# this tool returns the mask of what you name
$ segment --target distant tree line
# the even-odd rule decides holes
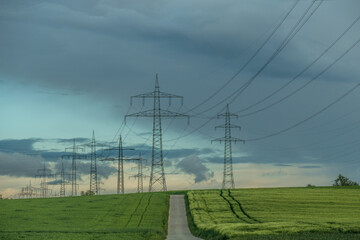
[[[339,174],[337,178],[334,181],[333,187],[334,186],[359,186],[358,182],[352,181],[348,178]]]
[[[337,178],[334,181],[333,187],[334,186],[359,186],[358,182],[352,181],[348,178],[340,174],[339,174]],[[308,183],[306,187],[315,187],[315,185],[309,184]]]

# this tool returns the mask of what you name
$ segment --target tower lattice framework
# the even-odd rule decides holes
[[[119,146],[113,148],[105,149],[105,151],[112,151],[117,150],[118,152],[118,156],[116,157],[108,157],[104,159],[99,160],[102,161],[116,161],[118,162],[117,175],[117,194],[123,194],[125,193],[124,168],[124,161],[137,160],[139,159],[135,158],[125,158],[124,155],[124,151],[132,151],[136,149],[132,148],[128,148],[124,147],[123,146],[122,136],[120,134],[119,141]]]
[[[164,118],[189,118],[189,116],[184,114],[179,113],[161,109],[161,99],[165,98],[169,99],[169,106],[171,103],[171,98],[180,98],[183,105],[183,97],[181,96],[171,94],[160,91],[158,79],[158,75],[156,73],[155,87],[154,91],[149,93],[142,94],[131,97],[131,104],[133,98],[141,98],[143,101],[143,105],[146,98],[150,98],[153,99],[153,109],[131,114],[125,116],[125,120],[128,117],[153,117],[153,130],[152,153],[152,160],[150,177],[149,188],[149,192],[158,191],[166,191],[167,189],[164,170],[162,144],[162,133],[161,120]]]
[[[91,157],[90,175],[90,190],[93,194],[98,195],[98,181],[97,172],[96,153],[96,145],[95,134],[93,130],[93,135],[92,137],[90,159]]]
[[[236,125],[231,124],[231,118],[238,118],[238,115],[230,113],[229,111],[229,107],[227,104],[225,113],[216,115],[219,118],[225,118],[225,124],[218,126],[215,127],[215,129],[220,128],[224,128],[225,132],[225,136],[222,138],[218,138],[211,141],[225,142],[224,149],[224,165],[223,176],[222,189],[233,188],[235,188],[233,172],[232,159],[232,147],[231,143],[242,142],[244,143],[245,141],[237,138],[231,137],[231,130],[232,128],[236,128],[241,129],[241,127]]]
[[[76,144],[76,140],[74,138],[73,140],[73,146],[71,147],[65,148],[65,152],[72,152],[72,154],[67,154],[62,156],[62,159],[69,158],[73,159],[72,160],[71,179],[72,190],[71,191],[71,196],[77,196],[77,191],[78,187],[77,180],[77,167],[76,160],[85,159],[87,158],[86,155],[80,154],[77,152],[81,151],[83,152],[84,151],[84,147],[77,146]]]

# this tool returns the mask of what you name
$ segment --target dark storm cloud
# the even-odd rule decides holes
[[[61,162],[65,162],[65,166],[70,167],[72,152],[68,152],[52,150],[35,150],[33,145],[37,143],[55,142],[60,143],[72,143],[73,139],[44,139],[36,138],[32,139],[20,139],[0,140],[0,175],[35,177],[37,169],[42,167],[44,160],[48,163],[55,162],[55,172],[61,172]],[[109,176],[117,171],[114,167],[110,167],[108,163],[98,163],[98,175],[102,177],[108,178]],[[79,161],[78,159],[77,169],[80,174],[89,174],[90,164],[90,157],[88,153],[84,152],[82,156],[89,160]],[[97,151],[97,156],[100,158],[106,156],[104,151],[101,149]],[[81,143],[88,142],[88,139],[79,137],[77,142]],[[69,168],[67,171],[71,171]]]
[[[29,139],[10,139],[0,140],[0,152],[13,153],[35,154],[39,154],[40,152],[33,149],[33,145],[38,142],[42,140],[43,139],[36,138],[33,138]]]
[[[187,157],[192,155],[196,155],[209,154],[214,153],[214,150],[210,148],[189,148],[169,149],[163,148],[163,156],[169,159],[175,159]],[[138,156],[138,153],[141,152],[143,157],[151,157],[152,150],[152,146],[150,145],[143,144],[141,145],[135,145],[125,146],[123,147],[135,149],[135,151],[126,151],[127,156],[129,156],[133,157]],[[117,151],[110,151],[113,156],[117,156]]]
[[[58,179],[50,181],[48,181],[47,184],[50,185],[60,185],[62,182],[62,180]]]
[[[182,149],[170,150],[166,150],[167,154],[168,152],[167,157],[170,158],[180,158],[187,157],[193,155],[210,154],[214,152],[214,150],[209,148],[197,149],[199,148],[194,148],[192,149]]]
[[[97,163],[97,173],[98,177],[102,177],[107,179],[110,175],[117,173],[117,169],[109,164],[108,162],[104,163],[98,160]],[[89,160],[77,160],[76,165],[77,172],[80,179],[81,181],[82,176],[89,175],[90,173],[90,167],[91,163],[89,158]],[[64,163],[64,168],[65,172],[70,173],[71,171],[71,161],[70,161],[65,164]],[[57,162],[55,166],[56,172],[60,172],[62,168],[62,164],[61,162]]]
[[[56,161],[64,155],[68,155],[68,152],[53,150],[42,150],[34,148],[34,144],[38,143],[42,143],[53,142],[53,139],[31,138],[29,139],[10,139],[0,140],[0,152],[7,153],[19,153],[25,155],[32,156],[37,156],[42,158],[48,161]],[[59,143],[70,143],[73,139],[56,139],[55,141]],[[84,142],[83,138],[80,142]]]
[[[37,156],[21,155],[23,154],[15,153],[10,154],[6,153],[0,153],[0,175],[4,175],[20,177],[33,177],[37,174],[37,170],[41,168],[43,160]]]
[[[23,74],[31,81],[37,81],[49,86],[71,88],[81,87],[82,89],[100,91],[103,95],[105,91],[111,91],[111,85],[115,84],[119,87],[127,79],[138,77],[133,66],[128,65],[137,63],[141,65],[141,71],[147,71],[153,67],[149,58],[142,58],[144,50],[160,62],[156,67],[163,65],[163,72],[168,66],[173,71],[176,64],[183,61],[185,57],[194,57],[194,63],[206,58],[214,62],[225,59],[232,60],[236,59],[248,48],[249,42],[255,41],[259,34],[267,30],[283,13],[290,5],[275,1],[271,4],[267,3],[267,7],[281,8],[272,14],[260,7],[261,1],[253,4],[232,2],[226,4],[213,1],[194,3],[189,1],[169,3],[162,1],[150,4],[143,1],[137,4],[125,1],[118,3],[111,1],[81,1],[77,3],[70,1],[37,1],[32,4],[28,4],[23,1],[14,1],[18,3],[3,3],[2,14],[2,32],[8,32],[15,27],[19,30],[10,34],[7,38],[13,40],[6,53],[6,62],[2,61],[2,72],[15,76]],[[293,61],[285,59],[274,66],[277,70],[270,75],[279,76],[280,69],[290,71],[293,67],[283,67],[285,62],[287,66],[298,65],[299,57],[293,57]],[[296,56],[302,52],[296,46],[289,50],[289,56]],[[32,38],[27,38],[27,42],[22,42],[21,38],[22,34],[30,34]],[[94,86],[100,79],[108,84],[100,86]],[[136,87],[135,81],[127,81],[128,87]],[[14,67],[22,64],[22,72]],[[125,79],[116,80],[125,73]],[[178,8],[186,10],[181,15]],[[166,59],[172,59],[169,63],[165,64]],[[128,56],[126,60],[121,56]],[[17,60],[17,65],[13,64]]]
[[[294,1],[267,0],[245,1],[109,1],[104,0],[90,1],[15,1],[0,1],[0,43],[3,47],[0,56],[0,83],[5,84],[12,81],[20,82],[27,86],[36,84],[52,93],[58,93],[65,98],[70,94],[83,94],[91,97],[90,105],[100,99],[92,97],[111,98],[110,105],[117,106],[129,105],[129,96],[153,90],[155,72],[159,72],[161,89],[175,94],[184,95],[186,106],[193,106],[205,99],[236,73],[279,21]],[[237,100],[231,103],[231,111],[238,111],[270,94],[292,78],[320,54],[359,14],[360,0],[348,1],[325,1],[310,20],[286,47]],[[267,135],[292,125],[317,111],[351,87],[349,83],[359,81],[359,45],[329,71],[313,83],[282,103],[253,115],[233,121],[243,127],[241,133],[233,132],[233,136],[245,139]],[[272,163],[281,166],[294,163],[319,163],[329,160],[323,156],[332,155],[329,161],[336,162],[336,152],[349,152],[347,147],[322,150],[327,144],[336,145],[335,138],[341,144],[355,139],[360,133],[359,129],[355,129],[344,138],[336,138],[337,132],[320,133],[315,130],[306,131],[306,127],[316,126],[323,127],[323,123],[351,110],[351,106],[359,102],[358,91],[348,99],[306,124],[296,132],[290,132],[258,142],[248,142],[243,146],[234,146],[233,153],[240,152],[248,153],[246,157],[234,157],[234,163]],[[298,18],[311,1],[300,1],[299,5],[254,61],[223,91],[204,106],[209,107],[223,99],[256,73],[280,44]],[[281,98],[307,81],[343,52],[358,38],[359,22],[330,52],[294,83],[252,110],[258,109]],[[41,154],[44,158],[55,159],[63,153],[54,151],[40,153],[32,148],[37,139],[20,141],[7,141],[0,143],[0,152],[4,148],[12,152],[26,151],[35,154]],[[186,158],[192,155],[207,154],[204,149],[183,149],[169,151],[167,158]],[[360,116],[358,112],[352,116],[329,125],[330,129],[350,125]],[[212,126],[224,123],[216,119],[200,130],[220,137],[221,133],[212,131]],[[151,155],[151,146],[136,145],[137,150],[146,152],[148,159]],[[207,158],[208,162],[223,164],[222,153],[215,157]],[[200,126],[205,120],[196,118],[191,120],[192,127]],[[210,116],[216,113],[227,101],[205,114]],[[353,159],[355,154],[337,157],[345,162]],[[116,109],[117,120],[126,112]],[[58,141],[71,144],[72,139]]]
[[[214,172],[210,171],[210,169],[203,164],[202,160],[198,157],[194,155],[190,156],[183,159],[177,163],[177,168],[184,172],[184,173],[189,174],[195,176],[195,180],[194,178],[195,183],[197,183],[208,180],[213,177],[214,177]]]
[[[59,143],[68,143],[70,144],[74,142],[74,139],[76,143],[86,143],[91,142],[91,139],[87,138],[75,138],[73,139],[54,139]]]

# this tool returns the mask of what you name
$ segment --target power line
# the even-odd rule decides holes
[[[319,77],[324,73],[327,71],[340,60],[357,45],[360,41],[360,39],[359,39],[352,45],[342,54],[330,64],[313,78],[302,86],[301,88],[303,88],[307,85],[310,84],[311,81],[313,81]],[[206,125],[212,120],[216,117],[215,116],[210,118],[205,122],[205,123],[199,126],[199,127],[188,133],[178,137],[179,138],[181,138],[189,135],[195,132],[200,129]],[[167,140],[169,141],[173,141],[177,140],[177,138],[175,139]],[[284,97],[283,100],[289,96],[290,95],[288,95]],[[300,88],[296,90],[294,91],[299,91],[300,89]],[[289,94],[295,94],[293,90],[293,92]],[[242,115],[240,116],[244,116],[246,115]],[[358,20],[357,18],[355,21]],[[280,99],[281,100],[282,102],[282,99]],[[274,134],[277,135],[279,134]],[[248,139],[247,141],[249,141]]]
[[[308,121],[317,116],[331,107],[344,98],[360,86],[360,83],[356,84],[356,85],[346,92],[341,96],[319,111],[301,121],[289,127],[277,132],[261,137],[254,138],[250,139],[245,140],[247,141],[257,141],[272,137],[283,133],[292,129]]]
[[[247,110],[263,102],[273,96],[280,91],[286,87],[294,81],[304,73],[311,67],[331,49],[360,19],[360,16],[353,21],[349,27],[347,27],[345,31],[340,34],[330,45],[330,46],[323,51],[320,55],[301,71],[294,77],[289,81],[278,89],[269,95],[255,103],[241,110],[237,111],[237,113],[239,113]],[[273,106],[278,104],[279,103],[292,96],[301,90],[314,81],[324,73],[327,71],[353,48],[354,48],[357,43],[353,45],[348,49],[339,57],[332,63],[327,66],[329,67],[327,67],[316,76],[304,84],[299,88],[293,91],[289,94],[277,101],[253,112],[241,115],[239,116],[242,117],[249,116],[257,113],[272,107]]]
[[[305,20],[303,24],[301,26],[300,24],[305,17],[308,13],[316,1],[317,0],[313,0],[311,3],[296,23],[285,38],[281,43],[280,45],[265,63],[250,79],[228,96],[216,104],[196,114],[201,114],[209,111],[222,104],[227,100],[229,104],[235,101],[251,84],[258,76],[278,55],[288,44],[299,31],[308,21],[318,8],[320,4],[315,8]],[[228,99],[232,99],[229,102]]]
[[[355,126],[353,126],[345,131],[342,131],[342,132],[331,136],[326,138],[326,139],[310,143],[305,145],[294,147],[290,147],[278,149],[278,151],[288,151],[296,149],[305,148],[309,147],[310,146],[315,146],[332,140],[337,139],[342,136],[350,132],[354,132],[354,130],[358,128],[360,125],[358,122]],[[274,150],[273,148],[272,151]]]
[[[360,109],[360,107],[358,107],[354,109],[349,112],[346,113],[334,119],[330,120],[326,122],[322,122],[321,125],[315,125],[305,129],[300,130],[298,130],[302,132],[311,130],[326,126],[327,125],[332,124],[332,123],[337,121],[354,113]]]
[[[297,0],[292,6],[286,14],[277,25],[270,34],[260,46],[248,60],[228,81],[212,94],[209,97],[186,112],[187,113],[191,112],[196,109],[203,105],[214,97],[220,92],[234,80],[248,65],[258,54],[273,36],[284,22],[299,2],[299,0]]]
[[[292,29],[284,40],[280,47],[278,48],[263,66],[247,83],[246,87],[238,92],[229,103],[231,103],[235,101],[257,77],[272,61],[288,44],[295,36],[300,30],[309,20],[320,6],[323,1],[323,0],[318,4],[300,26],[299,25],[304,18],[308,13],[312,7],[316,0],[313,0],[309,7],[308,7]]]

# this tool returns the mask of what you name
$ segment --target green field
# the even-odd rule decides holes
[[[209,239],[325,239],[360,239],[360,187],[345,187],[339,188],[329,187],[317,188],[284,188],[224,190],[188,191],[188,205],[191,212],[192,228],[196,235]]]
[[[218,190],[187,191],[187,203],[191,229],[195,234],[205,239],[284,239],[318,239],[322,240],[341,239],[360,239],[360,187],[318,187],[314,188],[285,188]],[[36,199],[0,200],[0,239],[129,239],[133,240],[142,239],[165,239],[167,234],[167,226],[170,194],[185,194],[186,192],[176,192],[94,196]]]
[[[168,194],[154,193],[114,195],[38,199],[0,200],[0,239],[112,239],[165,239],[167,232],[167,227],[169,196]]]

